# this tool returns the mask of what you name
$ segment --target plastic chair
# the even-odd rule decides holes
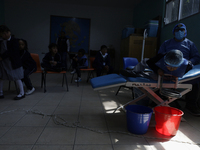
[[[49,74],[63,74],[62,84],[62,88],[64,84],[64,81],[65,79],[67,91],[70,91],[68,89],[68,85],[67,80],[66,71],[57,72],[51,71],[44,71],[44,94],[46,91],[46,75]]]
[[[131,68],[129,69],[134,68],[134,66],[138,64],[138,62],[137,58],[129,57],[123,57],[123,69],[129,68]],[[127,86],[121,86],[117,89],[119,90],[116,92],[116,96],[118,94],[121,88],[121,87],[125,87]],[[133,88],[128,87],[132,90],[132,97],[134,97],[134,95]]]
[[[37,70],[33,73],[41,73],[41,88],[43,88],[44,78],[44,73],[41,67],[39,56],[39,55],[34,53],[30,53],[31,57],[33,58],[36,63],[37,67]]]
[[[126,69],[128,67],[133,67],[138,64],[138,62],[137,58],[129,57],[123,57],[123,69]]]
[[[31,56],[36,63],[37,67],[37,70],[33,73],[41,73],[41,89],[43,87],[44,77],[43,70],[41,68],[40,62],[39,55],[34,53],[30,53]],[[18,87],[17,89],[16,81],[15,83],[14,81],[17,92],[19,92]],[[9,81],[9,85],[8,90],[10,90],[10,87],[11,81]]]
[[[38,54],[31,53],[32,58],[34,59],[37,65],[37,71],[33,73],[41,73],[42,75],[41,86],[42,88],[44,83],[44,94],[46,91],[46,74],[50,73],[53,74],[63,74],[62,87],[64,84],[64,77],[66,81],[67,92],[68,90],[68,86],[66,74],[66,71],[56,72],[50,71],[46,71],[42,70],[40,61],[39,56]]]
[[[88,82],[90,78],[94,77],[93,72],[95,70],[92,66],[93,63],[95,59],[95,57],[91,57],[89,58],[90,62],[90,67],[89,67],[85,69],[80,69],[80,71],[87,71],[88,73],[86,82]],[[72,77],[71,82],[72,83],[74,75],[73,73]],[[79,86],[79,82],[77,82],[77,86]],[[78,77],[77,76],[77,78],[78,78]]]

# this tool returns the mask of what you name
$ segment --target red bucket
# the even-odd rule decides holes
[[[177,135],[176,134],[180,124],[181,118],[182,117],[184,113],[180,110],[172,107],[163,106],[159,106],[154,108],[155,116],[156,126],[156,130],[160,133],[164,135],[171,136]]]

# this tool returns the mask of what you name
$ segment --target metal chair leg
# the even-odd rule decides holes
[[[44,73],[41,73],[41,88],[43,88],[44,80]]]
[[[75,74],[72,74],[71,83],[72,83],[74,75]]]
[[[62,88],[64,84],[64,80],[65,80],[67,91],[69,91],[68,86],[67,77],[65,73],[63,75],[62,84]]]
[[[94,78],[93,71],[90,71],[88,72],[87,83],[91,77],[92,78],[91,76],[93,76]]]
[[[135,97],[134,88],[133,87],[131,88],[132,92],[132,97],[134,100]]]
[[[69,91],[68,86],[67,78],[66,74],[64,74],[65,78],[67,91]]]
[[[63,73],[62,84],[62,88],[64,84],[64,77],[65,75]]]
[[[118,92],[117,90],[116,94],[117,96],[119,92],[122,86],[121,85],[118,89]]]
[[[44,94],[46,91],[46,73],[44,73]]]
[[[78,73],[77,76],[77,87],[79,87],[78,77]]]

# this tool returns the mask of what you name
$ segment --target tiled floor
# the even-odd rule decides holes
[[[177,133],[175,137],[169,137],[159,134],[155,129],[155,124],[154,117],[152,116],[150,125],[146,134],[142,135],[130,135],[127,130],[126,123],[126,116],[124,112],[117,112],[113,114],[113,110],[121,104],[128,102],[131,98],[131,90],[123,89],[116,97],[115,95],[117,88],[112,88],[99,91],[94,91],[89,83],[86,83],[86,74],[83,74],[83,79],[78,88],[75,83],[70,83],[71,75],[68,73],[69,92],[66,92],[66,87],[61,86],[62,75],[47,75],[47,91],[45,94],[40,86],[40,74],[34,74],[31,76],[34,87],[37,89],[33,94],[25,97],[25,99],[18,101],[11,100],[16,96],[16,92],[13,83],[10,91],[8,91],[7,80],[4,85],[4,92],[5,98],[0,101],[0,150],[166,150],[171,150],[175,149],[186,150],[199,150],[200,148],[200,122],[200,118],[192,116],[185,111],[184,117],[186,121],[180,123],[179,131]],[[111,131],[108,133],[99,133],[104,131]]]

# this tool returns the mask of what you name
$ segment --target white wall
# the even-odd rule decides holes
[[[132,25],[133,11],[132,9],[124,9],[103,7],[99,7],[79,5],[70,5],[65,2],[60,3],[56,2],[48,2],[45,0],[36,1],[32,0],[5,0],[5,21],[6,25],[10,28],[11,32],[17,37],[26,39],[28,41],[29,51],[34,52],[39,54],[41,59],[43,57],[42,52],[47,52],[48,50],[47,46],[48,46],[50,39],[50,15],[62,16],[83,18],[87,18],[91,19],[90,40],[90,49],[98,50],[102,44],[108,45],[113,45],[116,50],[116,60],[119,60],[119,55],[121,38],[121,34],[124,26],[128,25]],[[119,66],[119,61],[114,61],[116,62],[115,68],[117,68],[116,66]]]

